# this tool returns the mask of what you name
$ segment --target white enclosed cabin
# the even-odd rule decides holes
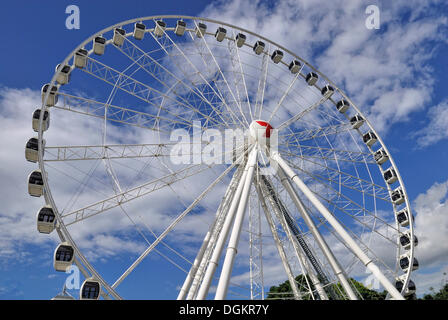
[[[264,42],[260,41],[258,41],[254,44],[253,48],[253,52],[254,50],[255,54],[259,55],[260,54],[264,51],[265,47],[265,46]]]
[[[155,23],[154,34],[155,36],[159,37],[163,36],[166,29],[166,24],[165,22],[161,20],[157,20]]]
[[[372,146],[376,141],[377,143],[377,138],[375,134],[371,130],[363,135],[363,140],[368,146]]]
[[[48,234],[50,233],[54,230],[56,222],[56,218],[53,210],[51,206],[49,205],[45,205],[47,206],[44,206],[38,211],[37,216],[37,230],[41,233]]]
[[[30,195],[35,197],[39,197],[43,195],[43,179],[41,170],[38,169],[34,171],[29,174],[28,179],[28,191]]]
[[[235,38],[236,44],[238,48],[241,48],[244,44],[246,40],[246,36],[244,34],[240,33],[238,33]]]
[[[146,26],[142,23],[135,23],[134,28],[134,30],[133,35],[136,40],[142,40],[144,36],[146,28]]]
[[[349,119],[353,129],[357,129],[361,127],[364,123],[365,121],[363,117],[358,114]]]
[[[289,69],[292,74],[296,74],[300,71],[301,63],[297,60],[293,60],[290,64],[288,68],[289,68]]]
[[[334,92],[334,88],[331,86],[327,84],[321,89],[321,93],[322,95],[325,99],[329,99],[333,94]]]
[[[83,300],[98,300],[100,296],[101,292],[101,287],[99,281],[98,281],[93,278],[89,278],[85,280],[81,286],[80,291],[80,299]]]
[[[30,162],[34,162],[34,163],[38,161],[38,154],[39,150],[38,145],[38,139],[37,137],[33,137],[28,140],[25,147],[25,156],[26,160]],[[46,148],[45,147],[45,140],[42,141],[43,148]],[[43,150],[44,153],[44,149]]]
[[[385,171],[383,175],[383,176],[385,180],[388,184],[392,184],[398,180],[398,176],[397,176],[396,172],[393,167],[391,167]]]
[[[39,108],[35,110],[32,115],[32,127],[35,132],[38,132],[39,130],[39,125],[41,110],[40,108]],[[47,110],[44,112],[42,126],[43,124],[42,131],[44,131],[48,130],[50,123],[50,114]]]
[[[271,60],[276,64],[278,64],[282,59],[284,55],[282,51],[280,50],[276,50],[272,53],[271,58]]]
[[[202,38],[205,35],[207,27],[204,23],[198,23],[195,29],[195,33],[198,38]]]
[[[384,163],[389,160],[389,158],[386,151],[382,148],[378,150],[374,153],[374,159],[376,163],[380,165]]]
[[[313,72],[309,72],[311,73],[308,73],[305,79],[308,85],[311,86],[315,85],[317,83],[318,79],[318,75],[315,73]]]
[[[404,292],[402,293],[405,297],[408,296],[413,295],[416,291],[416,287],[414,282],[410,279],[409,280],[407,288],[406,287],[404,291],[403,289],[406,275],[404,275],[402,276],[397,278],[395,284],[396,289],[400,292]]]
[[[406,250],[409,250],[411,247],[411,235],[410,230],[408,230],[402,234],[399,238],[400,245]],[[418,244],[418,240],[417,236],[414,235],[414,246],[415,248]]]
[[[57,93],[58,89],[56,85],[53,85],[50,90],[48,94],[47,100],[45,101],[46,96],[50,86],[50,84],[46,84],[41,88],[42,103],[46,103],[44,104],[49,107],[56,105],[58,101],[58,97]]]
[[[105,51],[106,41],[106,39],[105,38],[101,36],[98,36],[94,38],[93,43],[93,52],[97,55],[103,55]]]
[[[64,243],[59,244],[54,253],[54,267],[56,271],[58,271],[65,272],[67,268],[71,266],[74,260],[74,250],[72,246],[68,243],[66,242],[62,242]]]
[[[113,40],[113,44],[117,46],[122,46],[124,42],[125,38],[125,34],[126,34],[125,30],[121,28],[115,28],[114,31]]]
[[[397,220],[401,227],[408,227],[410,223],[409,216],[409,214],[407,208],[405,208],[396,213]],[[414,216],[412,214],[411,218],[412,222],[414,220]]]
[[[221,42],[225,39],[227,31],[226,29],[222,27],[218,27],[215,33],[215,37],[218,42]]]
[[[177,36],[183,36],[185,32],[186,27],[186,23],[182,20],[178,20],[176,24],[176,26],[175,31],[174,31]]]
[[[405,200],[404,194],[401,187],[399,187],[392,191],[391,196],[392,201],[395,205],[399,205],[403,203]]]
[[[410,266],[410,258],[408,254],[406,253],[402,255],[401,254],[399,262],[400,264],[400,268],[405,272],[407,272]],[[419,268],[419,263],[418,261],[414,256],[412,265],[411,267],[413,272]]]
[[[58,64],[55,69],[55,71],[57,74],[56,80],[59,84],[63,85],[68,83],[70,81],[71,67],[68,65],[64,65],[62,68],[60,64]]]
[[[87,63],[87,58],[88,52],[86,49],[80,48],[75,54],[74,61],[75,67],[79,68],[83,68],[85,67]]]
[[[344,99],[339,100],[336,105],[337,108],[340,113],[345,113],[348,109],[350,106],[349,102]]]

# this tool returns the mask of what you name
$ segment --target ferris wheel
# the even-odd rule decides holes
[[[25,158],[39,165],[28,177],[28,194],[46,200],[37,213],[37,228],[40,233],[56,232],[61,240],[53,255],[54,270],[63,272],[76,264],[85,279],[80,288],[80,299],[121,299],[126,297],[126,282],[143,287],[134,294],[148,292],[157,280],[166,280],[171,283],[173,299],[267,299],[266,287],[287,279],[292,291],[271,298],[286,299],[362,299],[354,282],[366,279],[386,290],[390,299],[401,299],[414,294],[416,289],[410,273],[419,267],[413,251],[418,242],[413,230],[413,217],[403,181],[388,149],[363,113],[336,85],[303,58],[257,33],[211,19],[185,16],[153,16],[126,21],[109,27],[86,39],[58,65],[51,81],[42,87],[42,104],[32,113],[32,127],[37,134],[26,143]]]

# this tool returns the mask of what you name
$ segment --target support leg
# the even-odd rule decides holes
[[[346,243],[347,245],[360,260],[373,274],[390,294],[394,299],[403,300],[403,296],[398,291],[395,287],[385,276],[371,258],[369,258],[348,233],[339,222],[318,199],[314,194],[282,158],[278,152],[276,152],[271,155],[271,159],[276,162],[284,171],[285,175],[297,185],[297,186],[312,203],[323,216]]]
[[[215,300],[220,300],[225,299],[233,267],[234,259],[236,255],[244,216],[249,196],[257,158],[258,149],[256,145],[250,153],[248,161],[248,170],[237,211],[225,258],[215,297]]]

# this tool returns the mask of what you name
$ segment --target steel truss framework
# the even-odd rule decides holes
[[[49,85],[57,87],[58,102],[52,106],[50,89],[42,96],[42,110],[99,121],[102,125],[102,144],[44,145],[44,112],[40,114],[38,136],[38,164],[42,173],[45,203],[54,209],[58,237],[74,248],[74,262],[85,277],[99,282],[103,299],[121,299],[118,286],[154,251],[186,274],[178,294],[177,299],[224,299],[230,296],[257,299],[266,299],[266,286],[280,269],[293,289],[287,296],[294,299],[361,299],[352,281],[363,265],[387,291],[389,298],[402,299],[409,290],[411,269],[400,270],[400,256],[406,252],[409,261],[414,261],[414,240],[404,250],[398,239],[407,233],[413,240],[413,223],[409,200],[400,174],[385,144],[360,110],[334,83],[305,60],[278,44],[253,32],[212,19],[183,16],[153,16],[126,21],[104,29],[82,42],[60,65],[70,67],[70,72],[96,82],[109,96],[96,95],[57,81],[63,73],[58,70]],[[105,279],[87,259],[71,234],[71,228],[82,227],[114,210],[121,210],[144,239],[147,246],[116,280]],[[230,164],[194,162],[195,156],[201,156],[211,140],[197,146],[191,141],[186,142],[193,163],[171,166],[172,148],[179,143],[166,140],[175,129],[182,129],[194,134],[198,120],[201,124],[200,133],[209,130],[247,129],[258,119],[268,120],[279,133],[278,149],[274,150],[254,139],[229,151],[219,152],[221,156],[239,151],[240,156]],[[104,177],[93,175],[99,163],[103,163],[114,192],[71,210],[58,209],[51,186],[52,169],[59,165],[74,166],[85,175],[75,199],[93,178],[105,184]],[[183,209],[156,232],[147,225],[138,223],[127,211],[137,199],[145,199],[168,190]],[[169,236],[185,222],[185,217],[197,214],[202,208],[215,213],[193,258],[188,258],[184,246],[168,244]],[[108,132],[143,131],[153,136],[142,142],[118,143]],[[106,37],[104,58],[111,50],[125,62],[118,66],[96,54],[92,41],[99,36]],[[393,265],[377,253],[375,243],[382,240],[392,247]],[[221,185],[228,185],[216,208],[206,203]],[[133,26],[136,21],[147,25],[143,41],[134,39]],[[87,49],[84,68],[75,68],[76,53],[83,48]],[[180,194],[193,181],[197,188],[193,200]],[[379,163],[373,154],[381,149],[387,154],[387,164]],[[248,259],[247,265],[235,264],[239,248]],[[406,209],[409,224],[402,226],[396,215]],[[320,80],[310,86],[306,81],[308,72],[315,72]],[[271,56],[274,50],[281,50],[285,55],[280,62],[273,62]],[[120,168],[133,172],[130,186],[123,179]],[[354,127],[350,120],[354,114],[363,117],[362,126]],[[184,33],[179,34],[175,23],[180,20],[188,22]],[[210,26],[225,28],[227,32],[221,40]],[[115,28],[125,28],[121,43],[115,41]],[[252,49],[258,39],[266,44],[261,54]],[[350,106],[349,111],[341,111],[335,108],[342,99]],[[329,97],[321,94],[324,85],[330,85],[334,92]],[[292,59],[300,62],[299,71],[292,73],[290,66]],[[390,168],[394,170],[394,183],[388,182],[385,175]],[[277,168],[271,176],[262,172],[270,164]],[[248,36],[243,45],[236,42],[238,33]],[[396,201],[394,193],[399,187],[404,201]],[[365,141],[365,134],[374,133],[375,142]],[[158,20],[167,21],[167,27],[157,30]],[[403,288],[399,292],[394,283],[398,276]],[[198,185],[204,175],[209,175],[206,185]],[[154,241],[147,240],[144,232],[151,232]],[[159,252],[162,246],[170,252],[170,256]],[[146,175],[148,168],[156,169],[152,176]],[[277,258],[277,264],[269,260],[273,253]],[[207,30],[201,32],[201,24],[209,25]],[[74,173],[65,170],[64,174],[73,178]],[[247,244],[247,251],[240,245],[244,240]],[[304,275],[300,281],[295,280],[298,274]],[[182,267],[173,257],[182,259]],[[178,212],[178,206],[169,210]]]

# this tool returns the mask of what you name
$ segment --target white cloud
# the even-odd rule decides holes
[[[270,5],[260,1],[217,1],[207,7],[201,15],[232,23],[257,32],[295,52],[312,63],[345,91],[369,117],[376,128],[386,134],[389,127],[394,123],[408,120],[413,112],[423,110],[430,101],[434,83],[431,79],[431,68],[426,64],[434,52],[427,43],[442,40],[443,34],[440,30],[446,25],[446,17],[425,18],[421,13],[434,8],[416,1],[396,1],[381,6],[382,28],[379,32],[367,30],[364,25],[366,4],[360,1],[339,0],[335,1],[280,1]],[[56,236],[47,237],[36,232],[35,213],[42,204],[42,199],[29,198],[26,191],[26,176],[35,166],[24,161],[24,146],[27,139],[36,134],[31,130],[31,113],[40,103],[40,94],[34,91],[3,88],[0,92],[0,126],[9,135],[0,141],[0,148],[4,151],[0,155],[1,164],[0,179],[7,182],[0,191],[6,200],[0,213],[0,259],[9,259],[19,248],[23,258],[28,254],[24,244],[44,244],[51,247],[56,243]],[[135,256],[147,245],[139,238],[128,236],[132,225],[119,209],[109,214],[94,218],[76,226],[71,230],[82,248],[95,260],[95,251],[99,249],[106,258],[125,252]],[[447,225],[443,215],[447,216],[446,183],[435,186],[417,198],[415,203],[417,234],[421,234],[417,257],[423,265],[438,265],[446,262],[447,250],[444,240]],[[150,204],[139,202],[124,206],[135,218],[140,215],[158,234],[169,224],[182,206],[180,202],[188,205],[202,189],[197,189],[198,182],[211,181],[211,173],[189,182],[184,186],[156,193],[158,199]],[[68,116],[52,122],[46,138],[51,145],[70,144],[76,136],[76,144],[97,144],[101,142],[101,125],[94,119],[85,122],[73,121],[76,116]],[[191,245],[201,239],[214,213],[214,208],[222,195],[224,186],[205,199],[202,211],[186,218],[183,224],[176,229],[179,233],[169,240],[178,241],[180,246],[193,256]],[[447,137],[446,130],[448,124],[447,101],[429,110],[430,125],[419,133],[419,143],[424,147]],[[49,178],[57,194],[56,201],[63,206],[72,198],[74,188],[80,184],[55,175]],[[117,126],[114,135],[109,137],[109,142],[131,141],[136,143],[153,139],[139,130],[122,130]],[[112,189],[105,171],[100,169],[94,176],[101,182],[95,185],[96,191],[110,194]],[[271,271],[265,282],[273,285],[282,278],[280,264],[269,261],[265,269]],[[132,183],[132,169],[136,162],[128,161],[129,168],[121,168],[120,182]],[[86,189],[74,207],[90,203],[100,196]],[[161,168],[160,164],[145,170],[140,162],[136,169],[144,172],[142,180],[156,174]],[[412,14],[405,23],[398,21],[402,12],[412,8]],[[275,255],[275,249],[272,245],[265,248],[267,255]],[[240,257],[248,257],[247,247],[240,249]],[[90,164],[77,167],[87,172],[91,168]],[[74,174],[72,169],[64,166],[65,174]],[[257,79],[248,79],[253,87],[257,87]],[[233,277],[247,280],[247,273]],[[267,100],[273,92],[266,91]],[[274,67],[271,72],[279,72]],[[178,197],[174,201],[174,192]]]
[[[339,0],[335,1],[279,1],[269,5],[262,1],[235,0],[214,2],[205,9],[201,15],[236,25],[258,33],[286,47],[313,64],[346,92],[349,96],[369,117],[375,128],[385,134],[393,123],[409,120],[409,116],[416,111],[423,110],[430,101],[434,83],[432,79],[432,70],[427,63],[434,53],[434,43],[438,41],[446,41],[444,34],[447,24],[447,19],[435,11],[434,1],[423,3],[416,1],[408,1],[380,2],[381,26],[379,31],[370,30],[366,28],[364,23],[367,16],[365,13],[366,3],[362,1]],[[409,13],[409,19],[401,21],[405,13]]]
[[[415,222],[416,226],[416,234],[419,240],[419,244],[416,250],[418,258],[422,266],[428,267],[435,266],[441,263],[448,263],[448,243],[446,240],[448,233],[448,181],[441,183],[436,183],[425,192],[418,195],[414,202],[414,209],[416,212]]]
[[[422,147],[426,147],[448,138],[448,100],[444,100],[437,105],[430,108],[427,114],[428,122],[425,128],[422,129],[414,134],[417,138],[417,142],[418,146]]]

